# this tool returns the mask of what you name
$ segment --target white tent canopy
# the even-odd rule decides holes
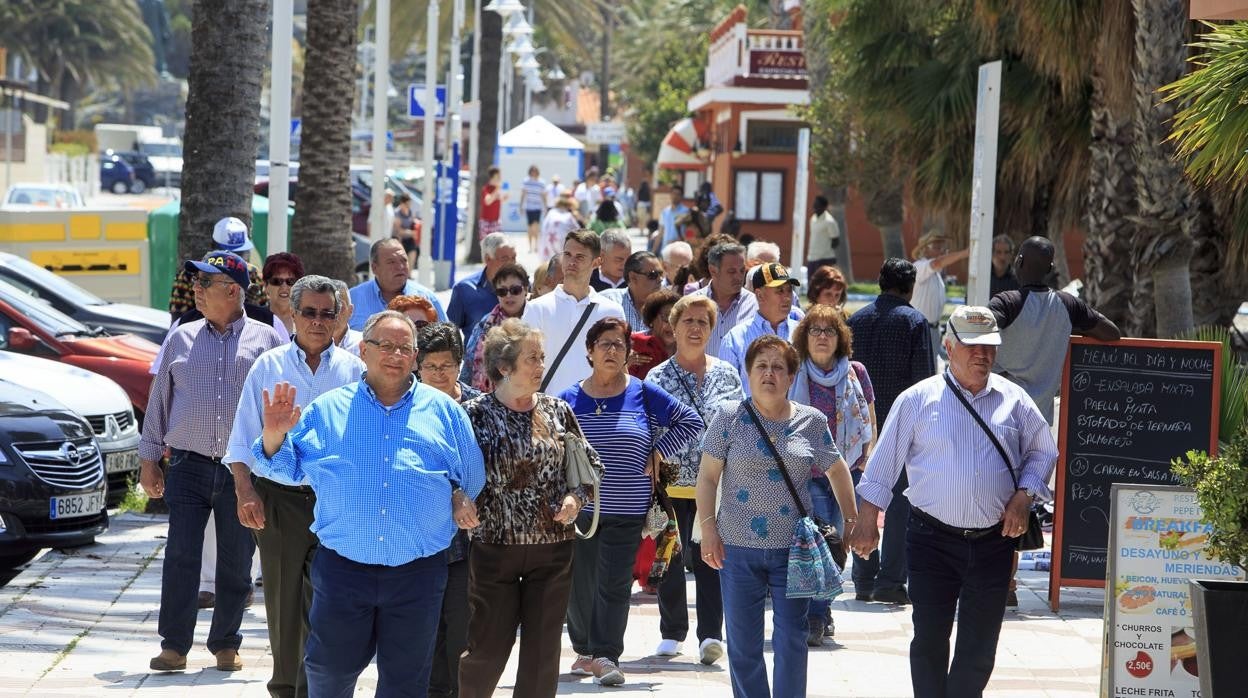
[[[502,229],[507,232],[517,232],[526,230],[527,220],[522,206],[522,187],[530,167],[537,167],[544,182],[549,185],[552,175],[559,175],[561,187],[569,187],[582,176],[584,144],[541,116],[534,116],[501,136],[498,141],[496,158],[502,178],[502,189],[509,195],[501,210]]]
[[[574,149],[584,151],[584,144],[558,127],[542,116],[536,115],[502,135],[498,140],[498,148],[547,148],[565,150]]]

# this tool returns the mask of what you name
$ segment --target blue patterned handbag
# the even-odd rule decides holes
[[[842,593],[841,570],[834,558],[825,536],[831,535],[839,545],[840,537],[835,528],[829,525],[821,528],[808,514],[803,504],[774,443],[763,427],[749,399],[742,404],[766,442],[791,493],[799,514],[789,552],[786,580],[786,597],[831,600]]]

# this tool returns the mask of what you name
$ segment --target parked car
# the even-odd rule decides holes
[[[149,369],[159,349],[158,345],[135,335],[125,334],[112,336],[98,328],[90,328],[40,300],[31,297],[5,282],[0,282],[0,349],[53,360],[107,376],[120,385],[129,399],[140,422],[147,404],[152,380]]]
[[[12,384],[34,392],[43,392],[67,409],[86,419],[95,437],[103,459],[108,483],[108,506],[115,507],[124,499],[131,479],[137,481],[139,473],[138,445],[140,440],[139,423],[129,398],[119,385],[108,377],[67,364],[0,350],[0,375]]]
[[[160,185],[155,168],[149,159],[145,154],[135,151],[121,151],[109,150],[104,153],[106,157],[118,157],[125,161],[134,171],[135,178],[129,188],[130,193],[138,194]]]
[[[110,191],[116,194],[124,194],[130,192],[136,180],[134,169],[123,159],[118,156],[106,156],[100,158],[100,182],[102,191]]]
[[[170,323],[168,313],[153,308],[125,303],[114,303],[101,298],[72,282],[20,256],[6,252],[0,252],[0,281],[4,281],[29,295],[47,302],[61,312],[90,327],[101,327],[111,334],[135,334],[158,344],[163,342]]]
[[[42,548],[86,545],[107,530],[108,518],[105,506],[105,479],[103,461],[88,424],[48,396],[0,379],[0,520],[0,569],[11,569],[30,561]]]
[[[357,248],[357,264],[356,269],[357,277],[363,274],[366,281],[369,271],[369,267],[367,262],[369,213],[371,209],[371,189],[353,177],[351,186],[352,192],[352,230]],[[257,195],[269,198],[269,179],[259,178],[253,186],[253,192]],[[293,206],[298,183],[297,177],[292,177],[288,182],[288,204]],[[413,209],[419,211],[420,199],[418,195],[413,197]],[[363,240],[364,251],[362,258],[358,248]]]
[[[74,209],[85,208],[85,202],[79,192],[71,186],[64,184],[36,183],[17,183],[8,188],[1,208],[8,210]]]

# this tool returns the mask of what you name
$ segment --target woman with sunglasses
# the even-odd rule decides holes
[[[493,385],[486,368],[484,354],[484,339],[492,328],[499,325],[508,318],[521,318],[526,305],[530,282],[528,274],[521,265],[513,263],[499,267],[491,282],[498,304],[473,327],[465,346],[463,365],[458,374],[460,382],[483,392],[493,391]]]
[[[626,373],[632,340],[628,323],[619,318],[605,318],[593,323],[585,339],[592,375],[559,395],[571,406],[588,442],[602,458],[605,470],[597,500],[585,508],[598,507],[599,523],[596,535],[577,541],[573,563],[571,600],[568,611],[568,632],[577,655],[571,670],[574,675],[593,675],[600,685],[622,685],[626,679],[619,667],[628,619],[633,567],[647,513],[651,505],[659,462],[672,458],[700,436],[704,425],[698,414],[658,387],[644,383]],[[581,530],[589,530],[593,514],[582,511],[577,520]]]
[[[269,308],[286,328],[294,328],[294,311],[291,301],[293,284],[306,274],[300,257],[292,253],[280,252],[268,256],[263,266],[262,273],[269,302]]]

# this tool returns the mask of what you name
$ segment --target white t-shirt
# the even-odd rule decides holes
[[[579,301],[566,292],[561,283],[551,292],[527,303],[522,320],[543,332],[547,371],[554,369],[555,373],[544,392],[549,395],[557,395],[581,380],[590,376],[592,370],[588,363],[585,339],[591,327],[598,321],[607,317],[625,318],[623,308],[617,303],[604,297],[591,288],[589,294]],[[589,303],[596,304],[560,363],[555,367],[556,358]]]
[[[916,270],[916,278],[911,305],[922,313],[930,324],[936,325],[940,322],[946,297],[946,289],[943,277],[939,270],[933,268],[931,259],[924,258],[914,262]]]
[[[840,237],[839,226],[830,212],[826,211],[821,214],[812,214],[810,221],[810,241],[808,257],[808,261],[837,258],[837,248]]]
[[[587,186],[585,182],[581,182],[576,188],[574,192],[574,199],[578,202],[582,216],[589,216],[596,212],[598,205],[601,200],[601,188],[597,185]]]

